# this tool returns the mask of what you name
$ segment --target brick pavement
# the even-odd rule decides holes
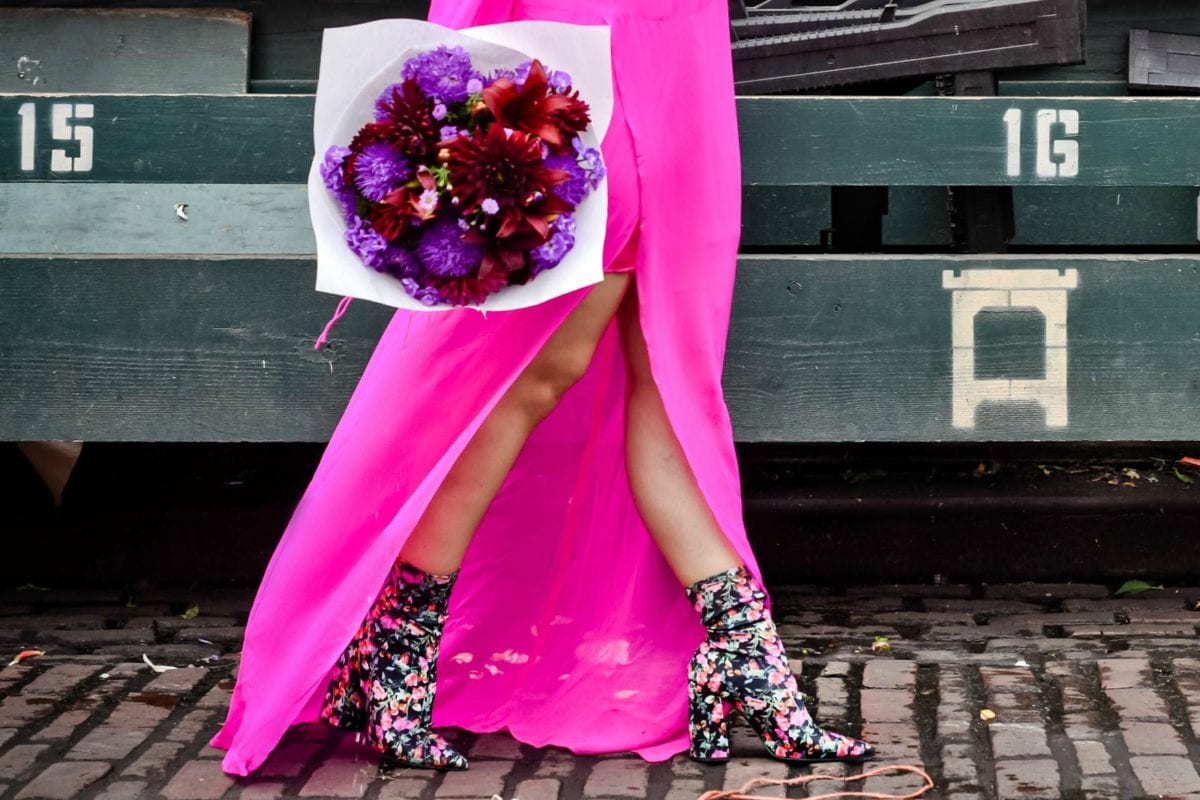
[[[938,786],[929,796],[947,799],[1200,797],[1200,610],[1200,589],[1167,589],[1132,598],[1113,598],[1104,586],[1025,584],[773,588],[775,614],[811,703],[824,724],[868,737],[880,747],[883,763],[921,764]],[[250,780],[234,780],[219,771],[220,752],[206,746],[225,714],[250,594],[220,590],[138,597],[136,604],[116,602],[115,592],[26,591],[0,592],[0,644],[8,655],[35,645],[47,655],[0,671],[0,800],[44,798],[365,798],[372,800],[451,798],[562,800],[584,797],[695,798],[705,790],[736,789],[753,778],[856,774],[856,766],[793,767],[767,759],[747,729],[736,729],[735,757],[726,767],[697,765],[682,757],[655,765],[627,755],[581,757],[557,748],[534,749],[503,735],[446,731],[471,758],[471,768],[462,774],[379,768],[374,755],[349,736],[319,724],[294,727],[268,763]],[[865,791],[903,793],[919,785],[912,776],[881,776],[866,781]],[[764,797],[805,797],[800,787],[759,790]],[[179,668],[157,673],[142,657]]]

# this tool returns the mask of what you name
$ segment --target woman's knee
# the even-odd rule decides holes
[[[581,343],[573,346],[560,346],[542,354],[529,365],[515,387],[518,401],[524,410],[532,416],[539,419],[549,414],[569,389],[577,383],[587,371],[594,349]]]
[[[547,342],[527,367],[511,390],[513,398],[526,413],[536,419],[546,416],[569,390],[586,374],[599,341],[621,302],[629,282],[629,274],[609,274],[580,303],[560,328]]]

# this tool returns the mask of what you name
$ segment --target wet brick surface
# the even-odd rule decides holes
[[[1200,797],[1200,688],[1199,589],[1179,588],[1116,599],[1105,586],[1072,584],[938,586],[772,587],[775,612],[803,689],[822,724],[873,740],[882,756],[869,766],[919,765],[935,779],[934,799]],[[250,779],[234,779],[220,771],[220,752],[206,745],[224,718],[251,595],[223,590],[141,599],[134,606],[103,592],[0,592],[0,640],[7,659],[25,647],[45,648],[46,655],[0,670],[0,798],[166,798],[170,800],[303,797],[430,800],[434,797],[537,800],[638,797],[660,800],[694,799],[706,791],[735,791],[754,779],[858,776],[864,767],[839,765],[798,766],[771,761],[746,727],[735,728],[735,757],[726,765],[698,765],[683,756],[653,764],[629,754],[578,756],[559,748],[534,748],[505,735],[442,731],[471,757],[471,769],[457,774],[386,768],[352,736],[318,724],[294,726],[269,761]],[[916,776],[892,773],[849,785],[867,792],[903,794],[921,787]],[[763,797],[807,797],[805,787],[764,786],[753,790]],[[811,787],[809,794],[835,790],[841,782],[827,779]],[[150,664],[178,667],[159,674]]]

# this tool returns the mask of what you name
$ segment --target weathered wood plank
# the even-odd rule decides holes
[[[4,227],[0,254],[106,255],[111,254],[161,255],[315,255],[315,242],[309,217],[306,187],[301,184],[76,183],[72,182],[0,183],[0,218]]]
[[[3,255],[214,255],[237,256],[311,255],[315,252],[303,186],[287,184],[88,184],[17,183],[0,185],[0,219],[4,221]],[[1032,189],[1017,195],[1018,234],[1013,243],[1019,246],[1188,246],[1195,243],[1195,193],[1189,189]],[[742,246],[747,249],[821,246],[821,232],[830,226],[829,191],[821,187],[767,188],[745,187]],[[890,247],[945,247],[951,244],[944,188],[900,187],[891,192],[889,214],[884,217],[884,244]],[[188,219],[180,219],[177,204]]]
[[[812,256],[744,256],[740,263],[725,366],[725,389],[739,442],[1008,440],[1170,441],[1200,438],[1200,257]],[[336,300],[311,290],[314,270],[310,259],[25,259],[0,259],[0,319],[12,321],[0,345],[0,439],[52,439],[210,441],[320,441],[329,435],[391,310],[363,302],[336,327],[331,349],[317,354],[310,347]],[[982,313],[970,327],[976,337],[974,382],[990,380],[964,396],[979,401],[971,426],[956,424],[953,290],[944,288],[946,271],[975,281],[998,280],[992,269],[1036,287],[1075,271],[1075,289],[1042,289],[1043,317],[1022,304]],[[1025,386],[1027,401],[983,401],[1000,380],[1039,381],[1056,376],[1059,354],[1065,359],[1066,388]],[[1044,335],[1045,317],[1066,308],[1065,344],[1053,356],[1062,327]],[[1048,418],[1065,410],[1065,426],[1048,426]]]
[[[230,8],[177,9],[53,8],[0,8],[0,61],[9,67],[0,73],[0,91],[71,92],[246,92],[249,65],[250,13]]]
[[[743,195],[741,243],[743,247],[776,247],[821,246],[821,232],[831,225],[831,207],[830,190],[826,187],[783,187],[743,186]]]
[[[1200,239],[1200,211],[1197,188],[1191,187],[1019,187],[1013,191],[1017,233],[1011,244],[1023,247],[1046,246],[1130,247],[1195,247]]]
[[[0,182],[0,220],[4,226],[0,255],[223,255],[238,256],[313,255],[314,245],[305,190],[301,184],[201,184]],[[1014,247],[1194,247],[1197,242],[1197,191],[1180,187],[1019,187],[1015,194],[1017,232]],[[827,187],[745,187],[741,246],[748,251],[821,246],[821,232],[830,227],[830,193]],[[889,212],[884,218],[884,245],[890,248],[948,247],[952,240],[943,187],[894,187],[889,194]],[[189,219],[179,217],[178,204]]]
[[[1200,260],[1178,256],[1066,257],[984,256],[838,256],[746,257],[741,261],[726,360],[725,386],[738,439],[757,441],[1129,440],[1186,440],[1200,437],[1200,289]],[[983,307],[1025,308],[1036,298],[1051,330],[1036,337],[1042,370],[1029,375],[1029,311],[1011,319],[1017,330],[999,334],[969,313],[974,302]],[[975,369],[955,374],[955,363],[969,348],[955,346],[954,290],[942,287],[957,270],[985,288],[963,290],[959,308],[960,338],[975,334]],[[1007,291],[986,289],[986,279],[1000,282],[1015,275],[1034,287],[1074,280],[1076,289],[1043,288],[1010,301]],[[1005,386],[1003,365],[1008,365],[1013,384]],[[954,417],[977,403],[976,414]],[[1052,324],[1062,310],[1065,325]],[[989,395],[1011,399],[986,401]]]
[[[421,0],[355,0],[351,2],[332,2],[320,0],[237,0],[236,8],[253,15],[251,77],[256,79],[291,80],[316,80],[322,28],[357,24],[375,19],[393,17],[426,18],[428,3]],[[152,4],[178,9],[208,10],[215,5],[211,0],[106,0],[102,5],[108,8],[134,8],[139,10]],[[90,10],[101,4],[94,0],[53,0],[56,7]],[[0,6],[30,6],[26,0],[0,0]]]
[[[748,98],[738,100],[744,183],[755,186],[908,185],[1200,186],[1200,98],[956,98],[922,97],[867,98],[816,97]],[[102,95],[48,96],[0,94],[0,117],[33,119],[34,137],[0,139],[0,181],[29,180],[250,183],[303,182],[311,155],[311,95]],[[53,150],[69,158],[83,157],[84,142],[53,140],[50,120],[55,105],[92,118],[73,117],[73,126],[88,126],[92,140],[90,163],[55,167]],[[1043,111],[1060,122],[1038,122]]]
[[[742,98],[738,107],[745,183],[767,185],[1038,185],[1117,186],[1200,185],[1200,98],[991,98],[928,97],[858,98]],[[1043,111],[1058,122],[1038,123]]]
[[[0,182],[40,180],[69,181],[199,183],[304,183],[312,155],[312,95],[134,95],[26,95],[0,94],[0,118],[11,120],[12,132],[18,131],[17,122],[32,119],[33,135],[0,136]],[[54,112],[67,115],[76,140],[54,140],[52,122]]]
[[[313,292],[314,264],[309,258],[243,260],[133,259],[87,259],[0,260],[0,319],[11,322],[0,344],[0,440],[75,438],[102,441],[318,441],[328,437],[391,311],[362,301],[339,323],[329,347],[319,353],[311,348],[337,298]]]

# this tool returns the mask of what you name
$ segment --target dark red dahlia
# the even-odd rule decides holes
[[[433,116],[428,99],[419,88],[415,79],[410,79],[391,87],[391,93],[380,98],[377,102],[377,108],[383,119],[365,126],[383,125],[386,140],[406,156],[413,159],[423,159],[431,153],[439,137],[439,128]],[[351,149],[357,151],[352,142]]]
[[[493,271],[474,277],[440,277],[426,272],[425,281],[439,293],[444,302],[457,306],[482,303],[488,296],[505,287],[508,282],[507,275],[500,271]]]
[[[540,138],[557,151],[565,150],[571,136],[587,127],[590,121],[587,105],[578,98],[578,93],[556,94],[550,91],[545,70],[541,62],[535,59],[531,64],[529,72],[523,85],[518,86],[514,80],[505,77],[497,80],[482,91],[483,101],[497,122],[507,127],[524,131]]]
[[[460,136],[442,143],[449,152],[447,163],[452,191],[463,214],[474,213],[487,198],[497,203],[495,237],[504,238],[533,234],[531,247],[540,244],[548,234],[549,224],[556,215],[573,209],[574,205],[552,193],[551,188],[571,177],[566,170],[548,168],[543,161],[541,144],[538,139],[520,131],[506,131],[502,125],[494,123],[484,132],[478,131],[470,137]]]
[[[388,194],[382,202],[371,205],[367,216],[373,228],[387,240],[393,241],[408,232],[410,225],[410,220],[414,215],[409,189],[403,187]]]
[[[551,113],[551,118],[568,140],[575,135],[585,130],[590,123],[589,108],[587,104],[578,98],[578,91],[574,91],[568,95],[555,95],[566,99],[570,102],[561,104]]]

